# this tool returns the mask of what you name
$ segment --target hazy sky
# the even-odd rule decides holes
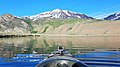
[[[76,12],[83,13],[89,16],[95,17],[96,18],[100,18],[112,13],[119,12],[120,10],[120,0],[0,0],[0,15],[5,14],[3,13],[8,13],[18,16],[23,16],[30,15],[28,16],[40,13],[46,11],[48,11],[59,8],[59,9],[70,10]]]

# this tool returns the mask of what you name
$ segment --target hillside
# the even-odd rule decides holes
[[[20,17],[16,17],[10,14],[4,14],[1,16],[0,17],[0,34],[3,35],[1,34],[7,35],[11,34],[15,35],[13,34],[19,35],[24,34],[22,35],[27,34],[55,34],[60,35],[58,34],[73,35],[119,35],[120,33],[120,23],[119,16],[120,18],[120,13],[116,13],[108,16],[109,17],[103,18],[106,20],[100,20],[99,18],[99,20],[92,17],[87,16],[87,15],[71,11],[58,9],[57,9],[50,11],[41,13],[36,15],[30,16],[26,16],[19,18]]]
[[[46,19],[41,19],[41,21],[39,20],[34,21],[33,24],[34,30],[38,32],[36,33],[45,34],[62,34],[77,35],[92,35],[107,34],[120,34],[120,28],[119,24],[120,26],[120,22],[119,20],[117,21],[112,21],[98,20],[78,19],[56,19],[44,18]]]
[[[30,29],[28,24],[24,21],[16,17],[11,15],[12,14],[2,14],[4,15],[0,16],[0,34],[20,34],[29,33]]]
[[[120,34],[120,22],[119,20],[113,21],[99,20],[87,19],[71,18],[62,19],[56,18],[41,18],[34,21],[30,20],[23,20],[15,17],[9,14],[5,14],[0,17],[0,33],[3,34],[27,34],[25,33],[30,34],[28,33],[37,34],[57,34],[74,35],[102,35],[106,34],[104,35]]]

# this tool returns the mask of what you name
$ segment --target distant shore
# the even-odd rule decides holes
[[[0,34],[0,38],[15,37],[26,37],[31,36],[35,37],[39,36],[37,37],[44,36],[83,36],[81,37],[86,36],[102,36],[100,37],[105,36],[120,36],[120,34],[90,34],[92,35],[88,34],[80,34],[76,35],[64,34]]]

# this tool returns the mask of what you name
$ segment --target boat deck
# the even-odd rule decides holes
[[[76,58],[85,63],[88,64],[89,67],[101,67],[99,66],[104,67],[120,67],[120,52],[118,51],[108,51],[104,52],[93,52],[81,54],[77,54],[72,57]],[[0,58],[0,66],[5,67],[14,67],[18,66],[16,67],[22,67],[20,66],[25,67],[33,67],[48,56],[50,54],[16,54],[16,56],[12,58]]]

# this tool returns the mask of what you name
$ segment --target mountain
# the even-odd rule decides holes
[[[120,12],[118,12],[113,14],[112,14],[105,18],[103,19],[108,20],[120,20]]]
[[[34,31],[37,31],[38,34],[50,34],[50,36],[53,35],[54,37],[54,34],[59,36],[60,34],[73,35],[83,35],[88,36],[86,35],[90,36],[88,35],[93,36],[91,35],[96,36],[105,36],[103,35],[107,36],[106,35],[108,36],[117,35],[115,36],[120,35],[120,20],[113,21],[99,20],[94,20],[88,19],[90,20],[82,19],[77,19],[79,18],[71,19],[57,19],[49,18],[45,18],[43,19],[38,20],[40,21],[36,20],[39,22],[34,21],[33,28],[34,26]]]
[[[2,14],[4,15],[0,16],[0,34],[4,33],[8,34],[7,33],[15,34],[15,33],[19,34],[24,33],[28,33],[30,28],[29,27],[29,26],[25,21],[20,19],[16,17],[11,15],[12,14]]]
[[[82,14],[75,12],[70,11],[66,10],[56,9],[54,10],[45,12],[35,15],[31,16],[27,16],[23,17],[23,19],[27,19],[36,20],[40,18],[77,18],[90,19],[95,19],[92,17],[90,17],[84,14]]]
[[[57,35],[61,34],[70,35],[86,35],[84,36],[91,35],[97,36],[101,35],[99,36],[110,35],[108,36],[113,35],[119,35],[120,33],[120,20],[115,19],[113,19],[117,21],[109,21],[103,20],[91,19],[91,17],[90,17],[85,18],[87,16],[85,15],[84,19],[79,19],[78,16],[72,16],[72,19],[69,14],[69,18],[71,19],[61,19],[59,18],[63,18],[67,15],[57,16],[57,18],[49,17],[51,18],[39,18],[34,21],[28,20],[24,20],[20,18],[14,16],[10,14],[2,14],[4,15],[0,16],[0,35],[5,34],[20,34],[18,35],[23,34],[29,33],[44,34],[48,34],[53,35],[53,34]],[[115,15],[113,16],[117,16],[119,17],[118,13]],[[32,18],[27,17],[29,18],[27,19],[32,19]],[[109,20],[113,20],[111,19],[106,19]],[[83,15],[85,14],[80,14]],[[68,18],[67,16],[66,18]],[[83,18],[82,16],[81,18]],[[36,19],[33,19],[34,20]]]

